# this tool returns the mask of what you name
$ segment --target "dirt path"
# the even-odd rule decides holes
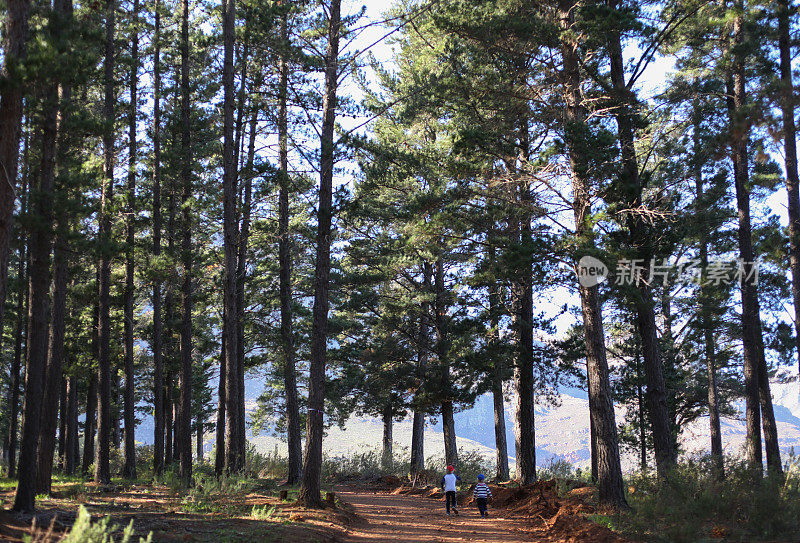
[[[490,511],[490,518],[481,518],[475,507],[461,508],[459,516],[445,516],[443,501],[418,496],[400,495],[364,490],[341,490],[337,492],[346,501],[352,504],[360,516],[367,520],[366,524],[348,528],[344,542],[351,543],[384,542],[401,543],[422,543],[426,542],[449,543],[468,541],[473,542],[486,542],[527,543],[540,540],[534,535],[535,531],[529,520],[504,518],[501,511]]]

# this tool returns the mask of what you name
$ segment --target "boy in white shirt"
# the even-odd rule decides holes
[[[460,477],[454,473],[454,467],[451,465],[447,465],[447,473],[442,477],[441,486],[445,492],[446,510],[446,514],[450,516],[450,507],[452,502],[454,514],[458,515],[457,504],[457,499],[456,488],[457,482],[460,482]]]

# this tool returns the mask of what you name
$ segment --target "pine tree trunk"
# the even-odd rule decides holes
[[[239,427],[237,433],[241,438],[238,443],[239,447],[239,456],[243,462],[246,455],[246,429],[244,364],[244,277],[246,269],[247,238],[249,234],[249,221],[252,184],[252,175],[248,174],[244,198],[239,198],[239,208],[237,212],[237,229],[240,212],[242,216],[242,224],[239,230],[237,250],[236,297],[237,366],[238,382],[237,387],[239,394],[237,423]],[[245,91],[247,87],[247,72],[249,53],[250,27],[246,12],[245,14],[244,29],[244,41],[240,58],[241,70],[241,82],[239,90],[234,148],[236,155],[235,185],[238,195],[241,185],[239,180],[244,129]],[[254,154],[254,147],[250,146],[253,152],[249,154],[248,170],[252,170],[252,161]],[[251,132],[251,143],[254,144],[253,136]],[[256,128],[253,120],[251,128]]]
[[[663,361],[658,338],[652,293],[649,285],[641,281],[632,295],[636,313],[636,322],[642,344],[642,352],[647,383],[647,393],[658,476],[663,477],[676,461],[676,452],[671,428],[663,366]],[[615,112],[621,149],[622,169],[628,208],[635,209],[642,205],[642,183],[639,177],[632,114],[631,110],[633,97],[625,82],[623,58],[620,33],[617,28],[610,28],[608,35],[611,78],[618,105]],[[631,245],[636,248],[637,256],[647,265],[653,255],[649,249],[651,242],[647,237],[647,225],[638,217],[631,215],[628,220],[628,233]],[[611,0],[612,8],[616,8],[616,2]]]
[[[759,422],[762,416],[761,405],[769,409],[768,414],[763,412],[768,463],[771,469],[780,470],[779,452],[777,456],[777,434],[771,410],[771,401],[764,363],[763,344],[756,279],[753,275],[755,253],[753,249],[750,217],[748,157],[747,152],[750,128],[750,122],[744,112],[746,107],[746,89],[745,62],[741,48],[744,38],[743,18],[741,14],[744,3],[740,0],[734,3],[738,13],[734,21],[734,43],[733,78],[727,82],[733,99],[728,98],[728,108],[731,115],[734,176],[739,223],[738,238],[743,270],[741,285],[742,309],[742,328],[744,359],[747,441],[747,460],[760,473],[763,468]]]
[[[515,412],[516,480],[521,484],[527,485],[536,481],[534,377],[533,328],[533,289],[532,284],[533,262],[529,256],[525,256],[513,287],[515,298],[515,308],[514,325],[517,337],[517,358],[514,370],[514,384],[516,393]],[[531,202],[530,187],[528,181],[521,181],[519,185],[519,197],[523,210],[519,225],[519,239],[523,255],[530,255],[532,251],[531,220],[530,209]],[[520,118],[520,160],[524,165],[528,157],[528,135],[527,116]]]
[[[126,249],[126,281],[124,293],[124,364],[125,378],[124,401],[125,456],[122,477],[131,479],[136,477],[135,432],[134,334],[134,271],[135,216],[136,210],[135,194],[136,186],[137,135],[136,135],[138,104],[137,89],[139,63],[138,36],[139,0],[133,0],[131,15],[133,27],[131,46],[130,95],[129,128],[129,157],[127,186]]]
[[[241,199],[241,211],[242,215],[240,233],[238,243],[237,270],[237,294],[236,307],[238,312],[237,319],[237,364],[239,375],[239,390],[244,398],[244,376],[245,360],[244,337],[245,307],[244,297],[247,268],[247,258],[251,216],[253,178],[254,174],[255,143],[259,106],[254,100],[251,106],[252,110],[249,125],[249,137],[246,169],[246,179],[244,180],[243,195]],[[239,401],[239,433],[242,437],[240,448],[240,457],[245,458],[246,433],[244,424],[245,420],[244,401]],[[246,72],[243,68],[243,78]],[[258,90],[257,84],[254,89]]]
[[[783,122],[784,154],[788,200],[789,228],[789,253],[792,278],[792,292],[795,314],[794,322],[798,356],[800,361],[800,179],[798,172],[795,114],[795,103],[791,64],[792,58],[789,7],[789,0],[777,0],[778,28],[778,38],[780,54],[781,94],[781,105]]]
[[[78,458],[76,452],[78,448],[78,409],[77,380],[74,376],[67,379],[67,402],[66,413],[65,436],[64,465],[64,473],[72,476],[75,472]]]
[[[598,437],[594,421],[591,415],[594,399],[590,394],[589,399],[590,418],[589,423],[590,445],[590,476],[593,483],[597,484],[599,480],[599,468],[598,453],[599,449],[598,444]],[[587,368],[587,383],[588,381],[588,370]]]
[[[238,229],[236,219],[236,200],[237,196],[236,169],[236,153],[234,135],[234,72],[233,61],[235,42],[235,0],[226,0],[223,18],[224,61],[223,67],[224,106],[223,185],[224,241],[224,291],[225,339],[226,403],[225,470],[229,473],[239,472],[243,466],[243,459],[240,454],[240,441],[245,437],[240,435],[239,408],[240,397],[238,363],[238,344],[236,296],[237,284],[237,247]]]
[[[110,482],[110,472],[109,457],[111,437],[111,384],[110,339],[110,294],[111,226],[110,209],[112,205],[114,176],[114,82],[114,50],[115,0],[106,0],[106,35],[104,69],[104,84],[105,88],[104,107],[104,114],[106,125],[103,138],[104,158],[104,176],[101,191],[101,203],[99,233],[100,270],[99,285],[99,315],[98,338],[99,342],[98,357],[99,364],[98,377],[98,432],[94,478],[95,482],[105,484]]]
[[[121,430],[121,403],[120,399],[121,381],[116,360],[112,361],[111,378],[111,440],[114,449],[118,452],[121,450],[121,441],[122,437]]]
[[[441,403],[441,409],[445,455],[446,464],[456,466],[458,462],[458,455],[454,417],[454,406],[451,398],[452,388],[448,349],[448,336],[446,320],[444,270],[441,258],[437,258],[434,271],[435,317],[434,323],[436,331],[436,352],[440,368],[440,392],[444,398]]]
[[[279,221],[278,225],[279,249],[280,330],[283,359],[283,374],[285,394],[285,412],[287,428],[288,462],[288,470],[287,485],[295,485],[302,479],[302,449],[300,420],[296,376],[296,364],[293,332],[291,235],[289,231],[290,213],[289,201],[290,181],[288,170],[288,136],[287,97],[289,64],[284,52],[279,62],[280,76],[278,94],[279,172]],[[281,41],[284,47],[288,46],[288,26],[286,13],[281,20]]]
[[[67,379],[62,374],[61,382],[60,393],[59,398],[60,398],[58,422],[59,426],[58,431],[58,448],[57,452],[58,456],[58,464],[59,468],[63,473],[65,456],[66,423],[67,411]]]
[[[179,445],[180,475],[186,484],[191,480],[192,473],[191,420],[192,366],[192,233],[192,210],[190,205],[192,194],[192,159],[191,142],[189,74],[189,33],[188,29],[189,9],[188,0],[182,0],[181,43],[181,115],[182,133],[181,137],[183,194],[182,211],[182,246],[183,274],[181,291],[182,299],[181,346],[180,350],[181,358]]]
[[[30,246],[31,256],[28,355],[26,367],[23,419],[18,470],[18,484],[13,507],[14,511],[29,512],[34,510],[37,491],[37,461],[41,452],[45,453],[45,460],[49,460],[48,471],[52,468],[60,379],[60,358],[55,372],[47,376],[56,381],[47,385],[45,381],[48,363],[48,350],[50,327],[50,283],[53,222],[53,204],[59,103],[58,81],[54,80],[48,85],[43,102],[41,162],[38,187],[32,200],[33,210],[38,220],[31,227]],[[46,450],[42,451],[39,447],[43,411],[53,420],[47,422]],[[48,33],[56,39],[55,33],[60,26],[55,20],[58,15],[51,12]],[[61,343],[63,347],[63,303],[60,312],[62,338]]]
[[[646,474],[648,469],[647,460],[647,452],[646,429],[645,413],[646,409],[645,402],[645,396],[642,384],[643,378],[642,374],[641,353],[641,347],[637,337],[634,354],[635,362],[636,376],[637,398],[638,417],[640,452],[640,469],[642,474]]]
[[[173,435],[173,411],[172,374],[167,372],[165,380],[165,396],[164,400],[165,408],[165,466],[169,466],[174,462],[173,451],[173,444],[174,440]]]
[[[429,349],[429,318],[430,304],[425,297],[420,305],[419,327],[417,343],[417,387],[414,397],[414,410],[412,428],[411,459],[409,472],[411,481],[415,481],[416,474],[425,469],[424,444],[425,416],[426,412],[425,407],[420,404],[427,378],[427,372]],[[431,275],[431,268],[429,262],[425,261],[422,264],[423,275],[422,288],[424,294],[430,291]]]
[[[325,374],[327,350],[327,325],[329,306],[330,253],[333,205],[332,200],[332,185],[334,169],[334,134],[337,100],[339,43],[341,20],[341,0],[331,0],[329,8],[328,42],[325,54],[325,82],[322,107],[323,113],[320,143],[320,183],[317,228],[317,240],[314,285],[314,297],[308,395],[307,442],[303,467],[303,478],[298,501],[309,507],[323,507],[320,495],[325,388]]]
[[[164,408],[163,347],[162,299],[161,270],[159,266],[154,275],[152,303],[153,309],[153,341],[152,346],[154,370],[154,451],[153,468],[155,474],[161,474],[164,464],[164,453],[165,431]],[[155,26],[153,41],[154,52],[153,57],[154,85],[153,161],[153,255],[155,260],[160,263],[162,226],[161,203],[161,162],[160,129],[161,72],[160,43],[160,0],[155,0],[154,10]]]
[[[23,97],[24,91],[19,71],[26,57],[30,0],[7,0],[6,4],[2,67],[0,78],[5,82],[0,97],[0,330],[3,329],[6,296],[9,247],[10,243],[14,209],[23,106]]]
[[[509,478],[509,463],[508,459],[504,396],[503,392],[504,370],[500,352],[500,340],[499,336],[500,324],[500,285],[496,279],[492,279],[489,289],[489,302],[490,336],[489,341],[493,354],[493,373],[490,377],[493,402],[494,425],[496,457],[496,480],[506,482]],[[491,241],[488,251],[488,257],[493,268],[497,269],[496,252],[494,241],[495,228],[491,227],[489,236]]]
[[[509,465],[507,449],[507,443],[504,402],[504,396],[502,388],[502,381],[496,374],[492,384],[495,440],[496,442],[496,479],[499,481],[507,481],[509,478]]]
[[[97,380],[95,375],[91,375],[89,378],[86,401],[86,413],[84,429],[84,444],[81,470],[84,475],[88,475],[95,455],[95,438],[96,420],[97,398]]]
[[[67,233],[62,230],[68,228],[63,216],[59,222],[59,231],[56,241],[54,264],[52,320],[49,341],[49,354],[45,377],[44,396],[41,411],[40,433],[38,439],[37,493],[50,494],[58,405],[63,374],[66,304],[68,285],[68,250],[66,246]]]
[[[197,437],[197,457],[198,463],[203,463],[203,438],[204,440],[203,429],[204,424],[199,417],[196,425]]]
[[[27,237],[20,227],[18,231],[19,252],[17,274],[19,285],[17,296],[15,340],[10,379],[9,402],[10,424],[7,438],[8,474],[11,479],[16,478],[16,461],[20,387],[20,373],[23,348],[23,338],[25,334],[29,302],[27,289],[29,268],[28,264]],[[23,216],[27,211],[27,174],[23,179],[23,194],[21,210]],[[27,155],[27,142],[25,155]]]
[[[597,286],[589,287],[580,286],[579,290],[586,342],[587,373],[590,402],[590,415],[597,438],[592,440],[597,446],[597,477],[600,503],[619,508],[627,508],[623,487],[617,431],[610,388],[600,301]],[[593,247],[593,233],[590,224],[590,183],[588,179],[589,162],[586,155],[589,135],[586,112],[582,104],[581,79],[577,46],[571,37],[575,7],[574,0],[559,0],[559,15],[562,33],[561,50],[563,59],[562,80],[566,104],[565,113],[565,138],[569,154],[573,189],[573,203],[577,236],[584,247]]]
[[[216,424],[215,457],[215,473],[218,477],[224,474],[225,468],[225,452],[226,448],[225,441],[226,417],[225,413],[226,405],[225,393],[227,388],[226,379],[227,372],[226,367],[226,343],[227,331],[224,323],[227,321],[225,311],[223,310],[223,326],[221,337],[220,368],[218,382],[218,400]]]
[[[391,405],[387,404],[382,414],[383,426],[382,454],[381,459],[381,464],[384,471],[388,471],[392,469],[393,461],[393,414]]]
[[[712,461],[718,477],[724,477],[724,464],[720,418],[718,399],[716,373],[716,360],[714,334],[710,303],[711,297],[708,286],[703,281],[700,294],[701,306],[700,316],[703,333],[704,349],[708,387],[708,403],[711,449]],[[694,152],[693,171],[695,177],[697,210],[698,216],[701,216],[701,210],[705,203],[699,133],[700,127],[700,112],[695,110],[693,117],[694,124],[693,131],[693,148]],[[708,266],[708,229],[704,227],[700,234],[699,246],[701,270],[706,270]]]
[[[758,370],[759,386],[759,399],[761,407],[762,419],[762,424],[768,471],[772,474],[782,475],[783,469],[780,454],[779,441],[770,388],[768,371],[765,358],[765,352],[762,333],[758,333],[759,343],[759,366]],[[761,332],[761,324],[759,318],[759,332]]]

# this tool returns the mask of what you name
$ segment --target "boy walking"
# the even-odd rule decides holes
[[[446,469],[447,473],[442,477],[441,486],[445,493],[446,509],[446,513],[449,517],[450,514],[451,502],[452,504],[454,514],[458,515],[457,504],[456,484],[460,481],[460,477],[454,473],[454,468],[452,465],[448,465]]]
[[[491,492],[488,486],[484,482],[485,478],[483,474],[478,474],[477,479],[478,481],[474,489],[473,495],[480,513],[481,517],[488,517],[487,506],[488,499],[492,498]]]

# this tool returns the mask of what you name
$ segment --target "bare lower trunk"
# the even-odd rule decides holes
[[[440,369],[440,391],[444,399],[441,403],[441,409],[445,455],[445,460],[448,465],[458,465],[458,455],[454,417],[454,406],[451,398],[452,392],[452,386],[450,373],[449,350],[448,344],[449,340],[446,319],[444,271],[442,260],[440,256],[436,261],[434,269],[434,289],[435,299],[434,324],[436,336],[436,352]]]
[[[382,453],[381,460],[382,468],[387,471],[392,469],[393,463],[393,414],[391,405],[387,405],[382,415],[383,423],[383,430]]]
[[[492,387],[494,418],[494,424],[496,447],[496,479],[499,481],[507,481],[509,478],[509,465],[507,449],[507,442],[504,403],[504,398],[501,382],[495,381]]]
[[[316,255],[314,285],[314,297],[308,396],[307,442],[303,466],[303,478],[298,501],[309,507],[322,507],[321,494],[322,445],[324,426],[325,373],[327,353],[327,327],[329,303],[330,253],[332,237],[332,216],[333,212],[332,187],[334,168],[334,134],[337,99],[339,43],[341,19],[341,0],[331,0],[329,12],[328,41],[325,56],[325,84],[322,108],[323,114],[320,141],[320,182],[316,245]]]
[[[452,402],[448,401],[442,403],[441,408],[445,456],[445,464],[457,466],[458,462],[458,455],[456,435],[454,420],[454,408]]]
[[[168,373],[165,380],[165,396],[164,400],[165,408],[165,465],[168,466],[172,464],[174,460],[173,455],[173,412],[172,375]]]
[[[414,395],[414,410],[412,428],[411,457],[409,473],[413,482],[417,473],[424,469],[424,445],[425,411],[424,407],[419,405],[427,377],[427,373],[429,346],[429,316],[430,304],[425,298],[421,305],[419,320],[419,326],[417,342],[417,388]],[[430,290],[431,272],[430,263],[422,262],[423,280],[422,287],[425,295]]]
[[[412,427],[412,433],[411,454],[409,470],[409,477],[413,484],[417,475],[420,471],[424,470],[424,442],[425,414],[421,411],[415,410],[413,414]]]
[[[772,474],[782,474],[783,470],[780,455],[779,441],[771,395],[768,372],[765,359],[764,351],[763,338],[761,332],[758,335],[761,341],[759,352],[758,382],[759,390],[759,398],[762,416],[762,427],[764,435],[764,441],[768,471]],[[760,318],[759,320],[759,331],[760,329]]]
[[[89,378],[86,401],[86,413],[84,429],[84,441],[83,456],[81,470],[84,475],[88,475],[91,465],[94,460],[94,452],[96,419],[97,397],[97,383],[96,376],[92,375]]]
[[[664,476],[675,462],[675,455],[674,442],[670,426],[670,420],[666,394],[666,387],[663,372],[662,358],[655,325],[655,317],[650,289],[642,285],[639,289],[639,295],[636,302],[637,310],[636,318],[637,326],[641,341],[645,376],[647,383],[647,390],[646,395],[652,430],[657,470],[660,477]]]
[[[74,376],[67,379],[67,402],[66,413],[65,436],[64,465],[64,471],[66,475],[73,475],[75,472],[78,458],[76,453],[78,448],[78,405],[77,380]]]
[[[9,396],[9,408],[10,418],[7,450],[8,458],[8,474],[11,479],[16,478],[16,460],[19,406],[20,386],[20,373],[23,348],[23,339],[26,327],[28,308],[28,292],[26,288],[28,281],[27,250],[26,237],[20,231],[19,238],[19,259],[18,270],[19,288],[17,294],[17,316],[14,351],[12,362]]]
[[[204,450],[203,449],[203,443],[204,437],[203,433],[204,427],[204,423],[198,418],[196,430],[197,432],[197,457],[198,463],[202,463],[204,458],[203,457]]]
[[[226,369],[226,340],[227,332],[223,324],[221,336],[220,367],[218,382],[218,400],[216,424],[215,459],[215,475],[220,476],[224,473],[225,467],[225,437],[226,419],[225,412],[226,404],[225,393],[227,388],[226,381],[227,370]],[[223,312],[223,323],[226,321],[224,310]]]
[[[648,469],[647,460],[647,451],[646,428],[645,414],[646,410],[645,401],[645,393],[643,389],[643,380],[640,348],[640,342],[637,337],[634,356],[635,358],[637,397],[638,417],[640,452],[640,467],[642,474],[646,474]]]
[[[62,375],[61,382],[60,393],[59,397],[60,399],[58,421],[58,447],[57,451],[58,459],[58,466],[63,472],[64,466],[64,462],[66,431],[67,403],[67,379]]]
[[[504,398],[503,390],[504,372],[503,361],[501,356],[499,332],[500,328],[500,284],[494,278],[489,286],[489,309],[490,331],[489,340],[493,355],[493,372],[490,376],[493,402],[494,425],[496,457],[496,480],[501,481],[507,481],[510,475],[508,458]],[[496,249],[493,242],[489,248],[489,259],[493,267],[497,267]],[[495,242],[495,229],[492,225],[489,231],[489,237]]]

